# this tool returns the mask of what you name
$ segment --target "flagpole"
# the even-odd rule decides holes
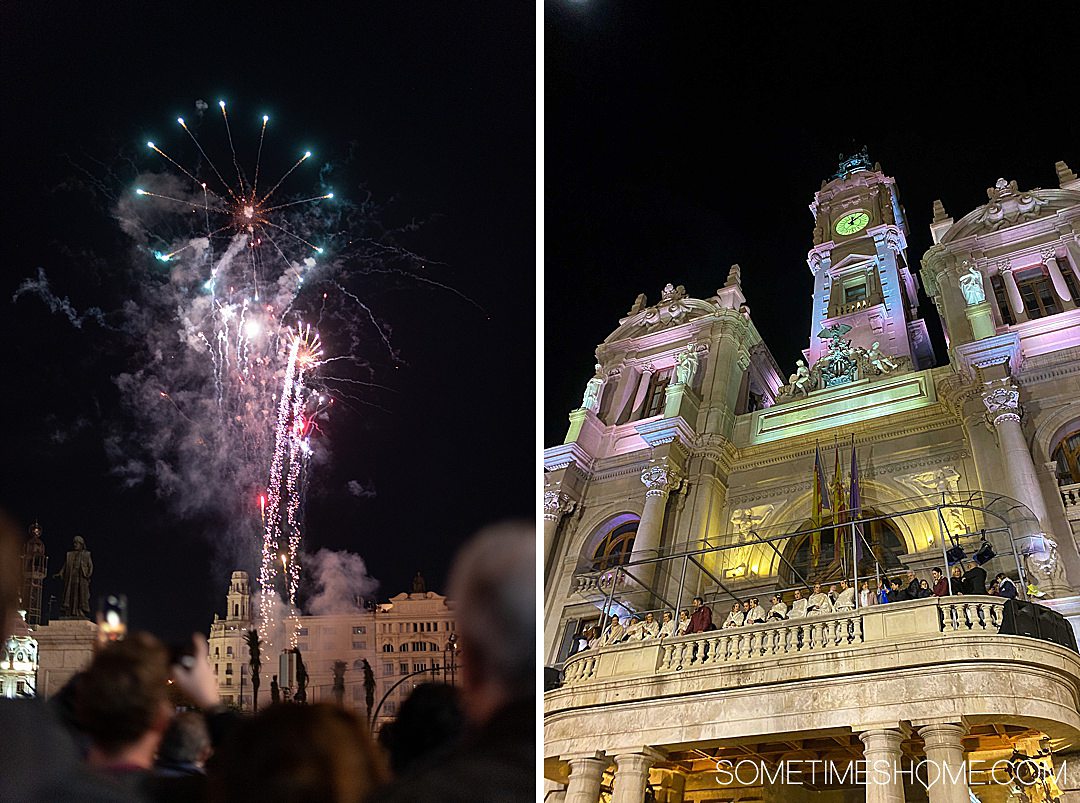
[[[849,505],[852,515],[851,530],[853,568],[853,585],[856,611],[860,606],[860,591],[858,581],[858,564],[857,560],[858,548],[856,537],[856,519],[861,513],[861,490],[857,485],[857,470],[854,435],[852,433],[852,463],[851,492],[852,496],[858,491],[858,503],[859,509],[855,508],[856,499],[849,499]]]

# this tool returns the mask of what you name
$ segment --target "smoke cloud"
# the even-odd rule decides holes
[[[309,613],[315,615],[342,614],[356,612],[362,609],[356,599],[370,596],[378,586],[378,581],[369,576],[364,560],[356,553],[321,549],[313,554],[305,556],[304,562],[311,579],[311,591],[306,606]]]

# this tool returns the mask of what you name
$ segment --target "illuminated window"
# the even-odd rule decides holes
[[[631,521],[617,527],[607,534],[594,553],[591,571],[603,571],[609,568],[627,563],[630,558],[639,521]]]
[[[1080,429],[1066,436],[1052,454],[1052,458],[1057,464],[1057,476],[1060,483],[1067,484],[1080,483]]]
[[[852,286],[845,286],[844,291],[845,299],[845,303],[850,303],[867,298],[867,288],[865,282]]]
[[[1062,311],[1059,301],[1054,291],[1049,276],[1040,269],[1019,274],[1016,278],[1027,316],[1033,319],[1055,314]]]
[[[666,390],[671,380],[673,368],[669,367],[655,372],[651,378],[645,405],[641,417],[646,418],[660,414],[663,410],[665,399]]]
[[[355,626],[352,631],[354,635],[362,635],[366,634],[366,626]]]

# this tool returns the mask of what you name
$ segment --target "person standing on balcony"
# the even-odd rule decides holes
[[[1008,576],[1003,573],[999,573],[996,578],[998,589],[997,595],[1004,598],[1012,599],[1016,599],[1018,594],[1017,588],[1013,581]]]
[[[640,641],[643,637],[641,620],[636,616],[630,618],[630,622],[626,629],[624,640],[627,641]]]
[[[750,598],[750,608],[746,620],[746,625],[757,624],[763,624],[766,620],[766,612],[759,604],[758,598]]]
[[[955,565],[951,571],[951,584],[952,594],[957,595],[966,593],[963,589],[962,571],[960,565]]]
[[[735,601],[723,625],[723,629],[730,629],[739,627],[743,625],[745,620],[745,616],[739,603]]]
[[[616,615],[612,620],[601,642],[601,646],[609,646],[620,642],[625,638],[626,632],[624,627]]]
[[[908,598],[906,591],[901,588],[901,580],[894,578],[889,583],[888,602],[898,602],[907,600]]]
[[[684,635],[690,632],[691,622],[691,617],[688,609],[683,609],[680,613],[679,623],[676,632],[677,635]]]
[[[813,592],[807,601],[807,613],[818,615],[831,613],[833,609],[831,601],[826,593],[822,592],[822,587],[820,583],[816,583],[813,588]]]
[[[870,591],[868,581],[863,581],[859,594],[859,606],[864,608],[876,603],[877,601],[876,596]]]
[[[658,635],[660,639],[671,637],[675,635],[676,624],[673,618],[671,611],[665,610],[662,615],[662,622],[660,626]]]
[[[792,605],[788,614],[788,619],[804,618],[808,615],[807,604],[807,600],[803,598],[801,589],[796,589],[794,593],[794,597]]]
[[[691,617],[689,633],[700,633],[710,631],[715,629],[712,620],[712,612],[710,608],[705,605],[702,597],[694,597],[693,602],[696,607],[694,612]]]
[[[834,610],[837,612],[849,612],[855,610],[855,591],[853,587],[850,587],[847,581],[843,580],[841,583],[840,590],[834,603]]]
[[[906,599],[911,600],[920,598],[919,594],[920,586],[915,574],[914,570],[906,570],[904,577],[904,595]]]
[[[986,595],[987,591],[986,586],[987,573],[976,561],[972,560],[968,565],[967,569],[962,578],[962,588],[964,594],[981,595]]]
[[[653,613],[648,612],[641,627],[641,639],[650,639],[655,638],[659,635],[660,625],[655,620]]]
[[[933,579],[932,592],[935,597],[943,597],[949,595],[948,582],[940,569],[934,568],[932,571],[932,581]]]
[[[782,595],[778,593],[773,595],[772,600],[772,605],[769,612],[768,620],[783,620],[787,618],[788,607],[783,601]]]

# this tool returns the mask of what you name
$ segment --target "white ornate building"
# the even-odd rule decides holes
[[[545,664],[564,670],[563,684],[545,695],[545,769],[550,799],[568,803],[756,800],[969,802],[972,790],[983,803],[1016,799],[1005,784],[938,784],[927,790],[903,778],[868,785],[821,778],[792,783],[721,777],[717,762],[749,759],[774,768],[787,762],[880,760],[903,770],[927,759],[952,766],[1052,750],[1062,788],[1080,788],[1080,772],[1060,772],[1070,755],[1080,771],[1080,655],[1050,641],[998,633],[1004,600],[997,596],[933,597],[802,619],[575,651],[576,636],[614,616],[672,613],[703,595],[720,625],[734,600],[808,592],[813,583],[913,572],[929,581],[932,567],[947,568],[949,548],[981,553],[991,579],[1000,571],[1080,625],[1080,180],[1059,161],[1057,188],[1025,190],[999,179],[984,205],[955,221],[935,202],[932,246],[917,266],[908,256],[906,215],[895,183],[862,153],[844,161],[809,205],[815,220],[808,260],[813,291],[809,346],[787,380],[755,327],[737,264],[714,294],[699,299],[669,283],[656,300],[641,295],[596,352],[597,371],[561,445],[545,450]],[[917,304],[920,278],[946,332],[948,355],[938,366]],[[814,500],[815,454],[820,449],[830,507],[819,515]],[[832,513],[851,505],[853,450],[859,477],[858,514]]]
[[[367,715],[364,661],[370,665],[375,681],[373,715],[377,711],[376,727],[396,717],[398,707],[416,685],[426,682],[456,682],[454,616],[445,596],[424,590],[398,594],[387,602],[350,613],[298,617],[297,642],[309,675],[307,702],[334,701],[334,662],[345,662],[343,705],[363,716]],[[226,617],[216,615],[209,634],[210,659],[223,703],[250,711],[252,706],[249,654],[244,635],[252,626],[251,590],[246,572],[232,573],[226,601]],[[259,696],[260,708],[271,702],[270,683],[279,670],[278,654],[263,653]]]

